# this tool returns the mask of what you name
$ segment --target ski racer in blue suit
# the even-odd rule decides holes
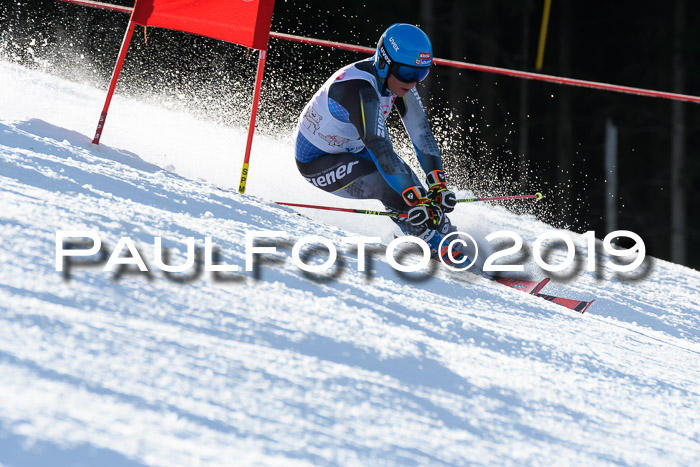
[[[346,198],[380,200],[390,211],[408,214],[407,218],[394,220],[405,234],[417,236],[427,242],[435,254],[443,235],[454,230],[445,214],[452,211],[456,204],[455,194],[446,187],[441,155],[415,86],[427,76],[432,65],[432,45],[425,33],[415,26],[400,23],[390,26],[380,38],[374,56],[346,66],[335,72],[306,105],[298,121],[295,145],[296,163],[301,174],[316,187]],[[394,106],[397,110],[414,147],[419,163],[426,174],[427,190],[413,171],[394,150],[384,122]]]

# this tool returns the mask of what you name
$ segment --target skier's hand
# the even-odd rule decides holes
[[[417,227],[425,227],[432,230],[437,229],[441,222],[444,214],[442,209],[434,204],[427,198],[422,198],[419,203],[408,211],[408,219],[411,224]]]
[[[451,212],[454,210],[457,201],[454,192],[446,188],[444,172],[441,170],[435,170],[427,174],[427,180],[429,188],[427,196],[433,204],[440,207],[445,212]]]
[[[443,216],[443,211],[440,207],[435,205],[427,196],[425,189],[419,186],[413,186],[405,190],[402,194],[405,201],[412,207],[408,212],[408,220],[413,226],[420,227],[425,227],[432,230],[436,229],[441,223]]]

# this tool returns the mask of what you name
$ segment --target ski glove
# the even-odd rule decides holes
[[[435,205],[427,196],[425,189],[420,186],[412,186],[403,191],[402,195],[407,204],[412,206],[408,213],[408,220],[414,227],[424,227],[433,230],[437,229],[441,222],[443,217],[443,211],[440,207]]]
[[[457,201],[454,192],[446,188],[445,176],[443,170],[434,170],[427,174],[427,181],[429,188],[427,196],[432,202],[435,205],[440,207],[445,212],[451,212],[454,210]]]

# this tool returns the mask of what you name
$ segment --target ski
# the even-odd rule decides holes
[[[544,294],[540,293],[543,288],[550,282],[550,278],[546,277],[541,280],[526,280],[496,276],[490,274],[483,271],[477,266],[470,271],[483,277],[519,291],[536,296],[578,312],[583,313],[591,307],[595,300],[585,301],[571,299]]]
[[[571,299],[539,293],[542,289],[550,280],[548,277],[540,281],[531,281],[499,277],[494,277],[495,281],[512,288],[531,294],[548,301],[552,302],[583,314],[586,310],[587,311],[596,300],[586,301]]]
[[[540,293],[543,288],[550,282],[550,278],[546,277],[541,280],[526,280],[495,276],[482,271],[478,266],[469,272],[473,273],[506,286],[538,297],[565,307],[583,314],[591,307],[595,300],[585,301],[571,299]],[[434,258],[435,261],[440,261],[438,260]]]
[[[589,309],[596,300],[584,301],[560,297],[537,293],[537,296],[546,300],[560,305],[578,312],[583,313]]]
[[[536,281],[522,280],[510,278],[500,277],[495,277],[495,281],[501,284],[524,292],[530,294],[537,295],[540,291],[550,280],[548,277],[540,281]]]

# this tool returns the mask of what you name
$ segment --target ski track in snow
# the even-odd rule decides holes
[[[386,219],[335,213],[297,212],[272,204],[274,199],[342,206],[344,202],[309,185],[296,172],[290,143],[291,128],[277,139],[256,135],[247,196],[235,193],[245,136],[241,129],[222,128],[180,113],[115,96],[99,151],[90,148],[90,138],[105,92],[0,61],[0,336],[0,463],[10,465],[327,465],[461,465],[466,464],[691,465],[700,463],[700,272],[651,258],[642,278],[632,282],[615,277],[601,254],[597,275],[583,270],[551,282],[542,292],[597,301],[584,315],[467,274],[440,272],[426,280],[400,275],[379,255],[372,256],[370,273],[358,272],[356,255],[341,244],[347,235],[393,235],[393,225]],[[110,251],[121,236],[131,236],[149,266],[153,265],[153,236],[160,236],[174,251],[172,264],[184,262],[185,239],[212,237],[227,264],[245,265],[244,236],[248,230],[284,230],[289,238],[253,272],[226,273],[217,280],[208,272],[177,284],[155,269],[149,276],[128,271],[118,278],[98,267],[74,267],[68,281],[54,268],[56,230],[97,230]],[[501,208],[476,204],[457,208],[454,223],[484,232],[506,229],[520,232],[528,246],[549,227],[529,216],[516,216]],[[345,266],[331,277],[308,276],[291,264],[291,241],[313,234],[325,236],[337,246]],[[552,261],[564,258],[564,251],[553,250]],[[380,208],[371,200],[353,205]],[[578,249],[586,242],[571,232]],[[528,270],[541,277],[532,263]]]

